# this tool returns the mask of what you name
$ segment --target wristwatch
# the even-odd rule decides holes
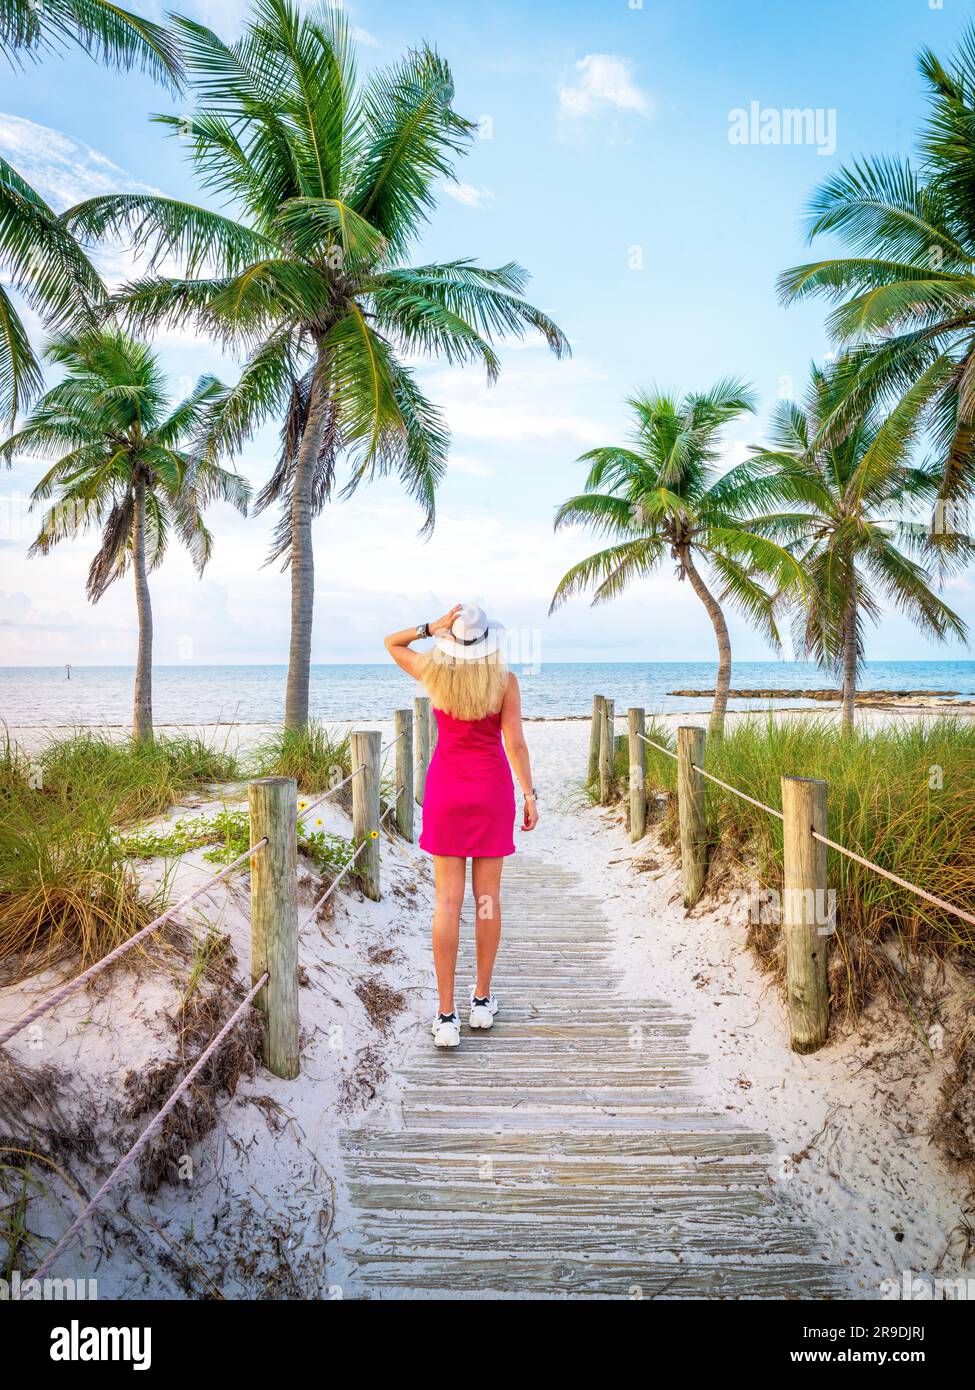
[[[523,798],[526,800],[530,799],[537,800],[537,793],[535,788],[533,787],[530,792],[526,793],[523,792]]]
[[[430,637],[429,622],[424,622],[417,625],[416,631],[418,639],[426,638]]]

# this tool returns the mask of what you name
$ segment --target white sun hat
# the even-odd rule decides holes
[[[449,636],[436,636],[434,640],[438,648],[445,653],[461,660],[475,660],[494,653],[501,647],[505,630],[500,623],[489,619],[477,604],[463,604],[453,623]]]

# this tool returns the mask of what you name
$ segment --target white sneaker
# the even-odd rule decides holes
[[[435,1046],[439,1048],[454,1048],[458,1046],[460,1041],[460,1024],[458,1015],[455,1011],[449,1015],[438,1014],[433,1021],[431,1029]]]
[[[472,990],[470,998],[471,1008],[469,1023],[470,1029],[489,1029],[493,1026],[494,1018],[500,1008],[497,999],[492,992],[485,998],[477,998]]]

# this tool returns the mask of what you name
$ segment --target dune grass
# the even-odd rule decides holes
[[[0,746],[0,970],[8,980],[75,956],[83,965],[105,954],[149,922],[154,906],[139,896],[137,881],[118,842],[117,827],[162,812],[189,792],[236,775],[236,760],[193,737],[117,743],[94,731],[53,742],[31,762],[6,739]]]
[[[351,735],[335,737],[322,725],[312,722],[302,729],[283,729],[275,731],[256,748],[251,759],[257,777],[277,776],[294,778],[300,792],[319,792],[343,780],[351,771]],[[348,798],[352,795],[343,788],[337,795],[340,804],[344,795]]]
[[[259,746],[244,769],[233,755],[194,736],[116,741],[96,730],[53,741],[31,761],[6,738],[0,745],[0,979],[15,979],[73,956],[83,965],[99,958],[140,929],[165,902],[165,886],[151,903],[140,897],[134,861],[157,854],[173,857],[202,846],[213,863],[229,862],[247,848],[250,833],[247,810],[225,807],[218,814],[182,818],[174,825],[145,829],[139,823],[154,819],[191,793],[247,776],[292,776],[306,795],[299,800],[299,845],[324,877],[333,877],[345,867],[356,848],[353,841],[327,830],[321,818],[303,819],[305,798],[343,781],[351,771],[351,737],[333,737],[323,726],[314,724],[301,731],[280,730]],[[337,790],[331,804],[351,809],[351,784]],[[386,775],[381,778],[380,795],[384,808],[396,791]]]
[[[103,796],[101,786],[77,780],[54,786],[38,785],[38,768],[17,755],[8,743],[0,754],[0,967],[5,978],[16,978],[75,954],[86,964],[109,951],[149,921],[148,908],[139,898],[137,886],[114,844],[112,806]]]
[[[975,725],[952,718],[894,724],[845,736],[829,719],[778,720],[762,717],[737,721],[722,741],[707,746],[704,767],[729,784],[779,810],[781,806],[780,778],[786,774],[823,778],[828,784],[828,836],[898,875],[971,913],[975,898]],[[836,891],[837,919],[832,972],[834,999],[855,1008],[870,989],[873,978],[890,970],[879,944],[892,940],[900,944],[902,960],[919,947],[940,953],[956,949],[975,961],[975,928],[837,853],[828,850],[828,885]],[[782,882],[782,822],[707,781],[706,802],[714,875],[722,858],[747,860],[763,885],[779,888]],[[662,832],[672,840],[676,831],[676,762],[648,746],[648,789],[672,794]],[[775,957],[778,931],[754,929],[752,942],[771,964]],[[648,735],[673,748],[672,736]]]
[[[109,807],[115,822],[122,823],[160,814],[188,793],[198,791],[210,783],[230,781],[240,775],[236,758],[196,736],[172,736],[149,740],[115,740],[97,731],[83,731],[71,737],[51,742],[38,758],[34,768],[34,779],[45,793],[51,793],[67,804],[98,797]]]
[[[337,737],[322,725],[312,722],[305,728],[298,730],[283,729],[275,732],[256,748],[250,760],[254,775],[260,777],[277,776],[294,778],[300,795],[319,795],[328,788],[342,783],[352,772],[352,750],[350,733]],[[380,777],[380,793],[381,813],[386,811],[396,795],[395,780],[392,775],[390,757],[387,753]],[[352,782],[346,782],[329,799],[331,804],[350,812],[352,804]],[[304,808],[299,799],[299,815]],[[395,829],[392,822],[388,821],[390,828]]]

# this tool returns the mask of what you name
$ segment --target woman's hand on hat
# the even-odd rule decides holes
[[[428,624],[430,635],[444,637],[449,635],[453,624],[464,605],[458,603],[446,614],[440,618]]]

